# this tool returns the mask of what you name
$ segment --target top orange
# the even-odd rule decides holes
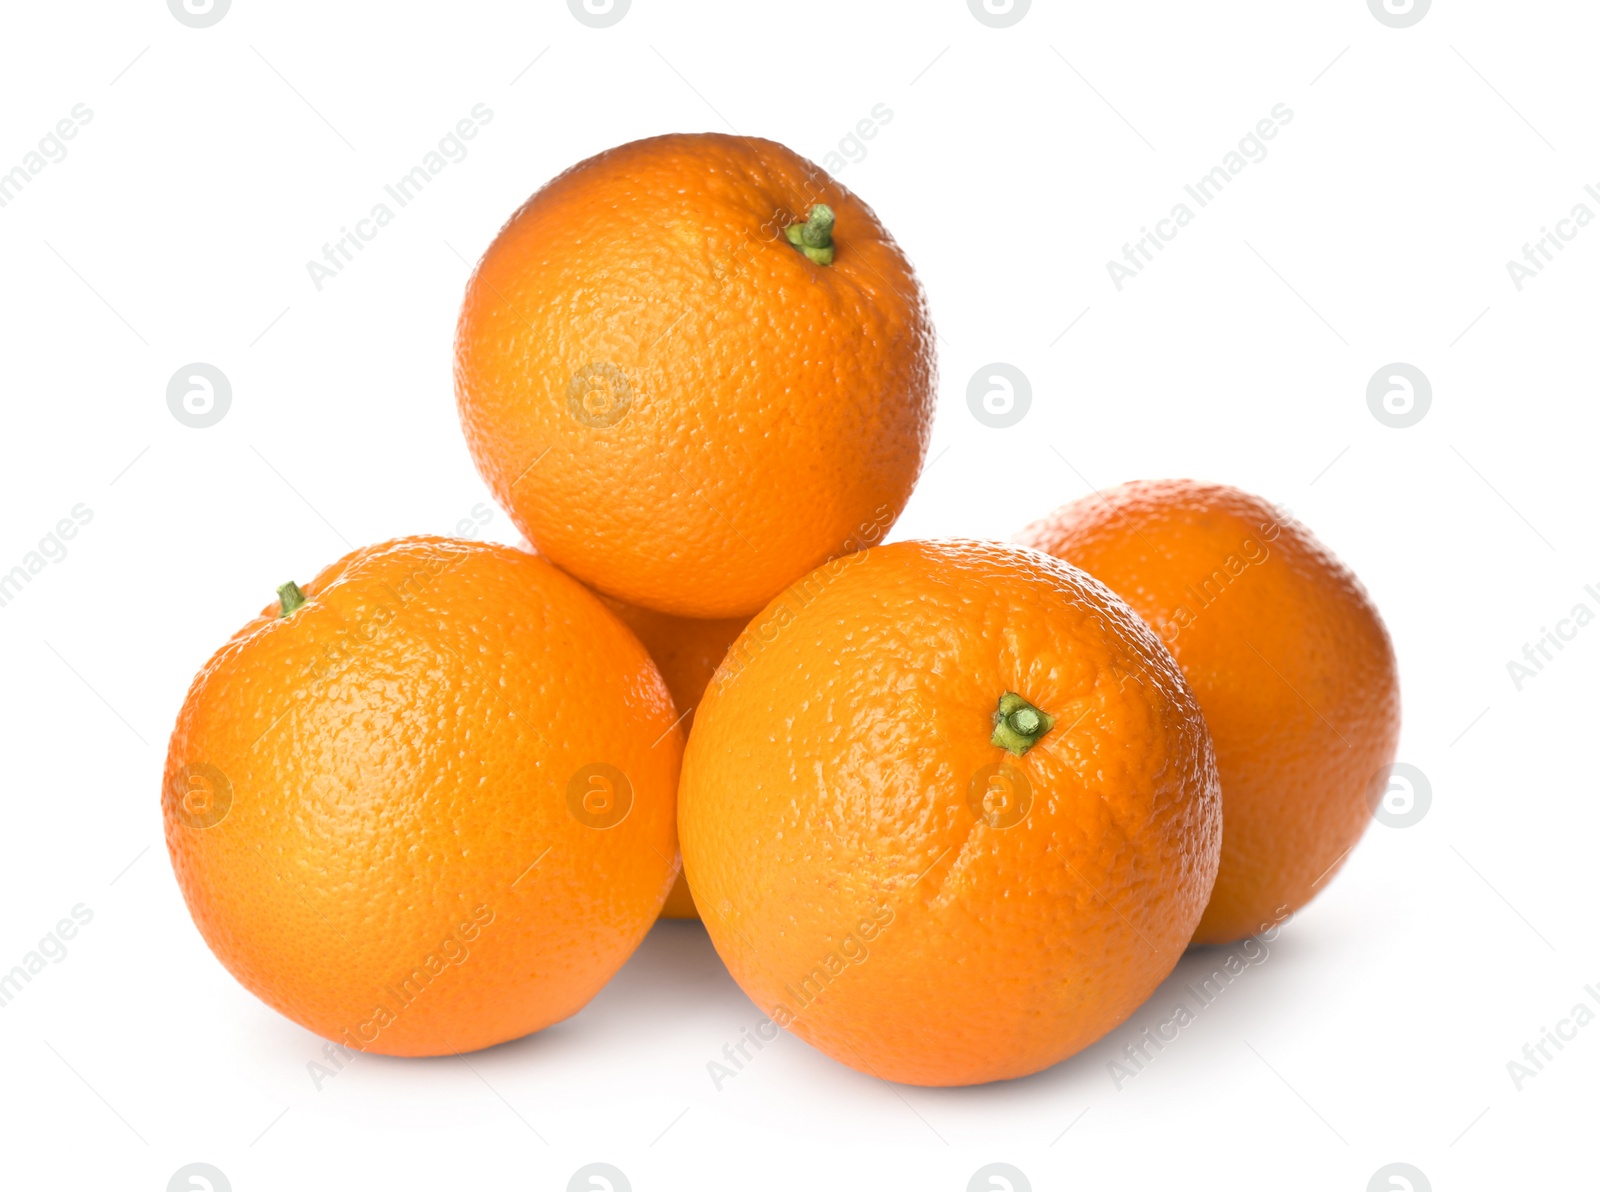
[[[898,516],[923,465],[935,395],[934,334],[922,289],[908,261],[869,208],[815,165],[771,141],[714,134],[661,136],[620,146],[570,168],[534,195],[501,230],[468,284],[457,332],[455,376],[460,416],[475,461],[495,495],[538,551],[586,583],[627,602],[687,617],[749,616],[813,566],[876,541]]]

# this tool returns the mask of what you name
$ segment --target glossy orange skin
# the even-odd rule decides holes
[[[639,638],[649,652],[666,682],[680,717],[680,729],[686,738],[692,729],[695,710],[717,667],[749,618],[702,620],[677,617],[603,597],[603,601]],[[676,919],[700,919],[687,882],[680,871],[661,910],[661,917]]]
[[[867,206],[811,163],[775,142],[700,133],[665,136],[623,145],[574,166],[539,190],[504,226],[469,281],[457,329],[455,375],[459,414],[473,458],[498,501],[539,552],[590,586],[629,603],[699,619],[750,616],[791,582],[828,558],[869,544],[899,515],[919,473],[927,446],[936,390],[934,334],[923,291],[907,259]],[[815,265],[783,237],[818,202],[834,207],[836,257],[831,265]]]
[[[1202,715],[1171,657],[1132,611],[1096,581],[1057,560],[1004,543],[896,542],[829,563],[782,594],[740,635],[700,704],[680,783],[679,822],[685,867],[713,942],[735,979],[767,1015],[840,1062],[888,1080],[923,1085],[969,1085],[1034,1073],[1080,1050],[1125,1019],[1173,968],[1198,922],[1216,870],[1222,823],[1215,767]],[[1009,689],[1057,719],[1022,758],[989,743],[998,698]],[[985,767],[1008,766],[996,788]]]
[[[1132,483],[1064,506],[1018,535],[1020,540],[1084,568],[1126,599],[1166,642],[1201,701],[1215,745],[1226,810],[1222,862],[1212,898],[1194,939],[1198,944],[1227,943],[1260,931],[1308,902],[1326,884],[1364,832],[1371,815],[1373,778],[1394,760],[1400,729],[1400,697],[1395,654],[1385,626],[1363,586],[1310,532],[1259,497],[1225,486],[1175,480]]]
[[[655,918],[676,869],[674,805],[682,742],[666,687],[640,643],[593,595],[543,560],[500,545],[412,537],[356,550],[303,586],[309,601],[285,619],[274,605],[246,625],[195,677],[171,738],[162,788],[166,838],[176,876],[197,927],[216,955],[245,987],[290,1019],[348,1048],[397,1055],[437,1055],[480,1048],[539,1030],[578,1011],[625,961]],[[632,806],[611,827],[589,826],[569,811],[569,782],[591,762],[613,765],[629,779]],[[231,787],[231,803],[219,822],[204,827],[205,789],[220,790]],[[207,765],[208,783],[185,768]]]

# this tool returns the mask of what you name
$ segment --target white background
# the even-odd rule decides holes
[[[1589,626],[1519,692],[1506,664],[1600,584],[1593,528],[1598,227],[1587,228],[1519,293],[1505,266],[1600,183],[1594,128],[1593,5],[1444,0],[1411,29],[1380,24],[1363,1],[1119,4],[1041,1],[1013,28],[986,28],[960,0],[771,4],[642,0],[613,28],[586,28],[557,0],[420,5],[241,0],[212,28],[186,28],[158,0],[7,5],[0,40],[0,171],[16,165],[78,103],[94,117],[0,213],[0,336],[5,372],[0,572],[18,563],[80,502],[93,519],[0,614],[0,714],[8,766],[0,855],[0,969],[18,962],[79,902],[94,919],[0,1014],[5,1186],[161,1190],[184,1163],[212,1162],[236,1190],[485,1187],[562,1189],[583,1163],[612,1162],[635,1188],[964,1188],[982,1163],[1013,1163],[1035,1187],[1363,1189],[1385,1163],[1412,1163],[1436,1190],[1570,1186],[1567,1168],[1592,1176],[1600,1023],[1587,1027],[1518,1091],[1505,1066],[1597,986],[1593,725],[1600,626]],[[895,536],[1005,536],[1060,502],[1129,478],[1186,475],[1231,482],[1287,504],[1364,578],[1397,640],[1406,706],[1401,756],[1430,780],[1429,814],[1403,831],[1375,824],[1336,881],[1176,1043],[1119,1090],[1106,1067],[1138,1027],[1160,1019],[1215,956],[1190,956],[1129,1026],[1049,1072],[1000,1086],[942,1091],[886,1086],[783,1036],[718,1090],[706,1065],[759,1018],[695,925],[663,925],[586,1011],[556,1029],[461,1061],[361,1058],[318,1091],[306,1071],[321,1042],[255,1001],[213,959],[188,919],[160,840],[159,777],[166,737],[193,671],[290,576],[305,578],[353,546],[405,533],[448,532],[486,498],[458,432],[449,372],[453,322],[469,267],[514,207],[555,172],[610,145],[666,131],[731,130],[778,139],[820,162],[880,103],[893,113],[839,177],[873,205],[922,273],[941,335],[941,396],[929,466]],[[439,178],[319,293],[305,267],[480,102],[494,119]],[[1294,118],[1231,186],[1119,293],[1105,266],[1281,102]],[[180,424],[165,404],[168,378],[195,360],[221,368],[234,389],[227,417],[203,431]],[[1033,408],[1009,431],[980,426],[965,404],[968,378],[998,360],[1031,378]],[[1368,378],[1401,360],[1432,380],[1432,408],[1410,429],[1386,427],[1367,408]],[[517,538],[497,511],[486,535]]]

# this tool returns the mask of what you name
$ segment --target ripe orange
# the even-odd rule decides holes
[[[1370,790],[1375,777],[1393,761],[1399,734],[1400,702],[1395,655],[1387,631],[1361,583],[1307,530],[1260,498],[1225,486],[1176,480],[1134,483],[1066,505],[1021,533],[1020,540],[1081,567],[1124,596],[1167,643],[1200,700],[1214,740],[1225,806],[1222,860],[1213,895],[1195,937],[1195,943],[1224,943],[1252,934],[1308,902],[1356,844],[1370,819]]]
[[[772,1019],[844,1064],[891,1080],[927,1085],[968,1084],[1030,1074],[1076,1052],[1125,1019],[1172,969],[1197,924],[1215,874],[1222,823],[1214,762],[1201,712],[1171,657],[1129,608],[1096,581],[1055,559],[1011,545],[969,542],[897,542],[833,561],[791,586],[742,633],[700,704],[680,783],[679,824],[686,871],[712,940],[735,979]]]
[[[539,552],[590,586],[631,603],[686,617],[749,617],[795,578],[829,558],[875,542],[903,509],[924,459],[935,395],[934,336],[923,291],[909,263],[868,206],[811,163],[775,142],[703,133],[664,136],[623,145],[576,165],[546,185],[515,213],[488,249],[468,285],[457,330],[455,375],[459,412],[471,453],[497,499]]]
[[[686,738],[693,725],[695,710],[717,666],[746,623],[748,618],[701,620],[677,617],[602,597],[604,603],[636,634],[651,656],[666,683],[680,718],[680,728]],[[677,919],[696,919],[700,918],[687,882],[680,871],[661,910],[661,917]]]
[[[543,560],[502,546],[420,536],[354,551],[299,590],[285,584],[282,606],[265,608],[207,663],[190,688],[170,742],[162,790],[167,842],[180,887],[203,938],[240,983],[283,1014],[352,1050],[421,1056],[471,1050],[527,1034],[576,1013],[623,963],[654,921],[675,870],[674,794],[682,743],[667,689],[640,643],[593,595]]]

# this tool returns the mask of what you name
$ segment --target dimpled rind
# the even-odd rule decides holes
[[[1195,691],[1213,735],[1224,800],[1226,825],[1218,881],[1194,942],[1213,945],[1237,940],[1285,918],[1325,888],[1366,830],[1375,778],[1394,760],[1399,738],[1401,705],[1396,659],[1388,631],[1362,584],[1308,530],[1263,499],[1232,487],[1185,480],[1133,482],[1064,506],[1024,531],[1018,539],[1080,566],[1125,598],[1166,642]]]
[[[1079,1051],[1125,1019],[1174,967],[1199,919],[1216,870],[1222,824],[1210,741],[1196,702],[1168,652],[1129,608],[1093,579],[1051,557],[1006,544],[953,541],[893,543],[830,562],[777,597],[736,640],[699,707],[680,786],[680,831],[686,871],[712,940],[737,981],[766,1014],[840,1062],[889,1080],[926,1085],[970,1084],[1031,1074]],[[1054,727],[1019,759],[989,742],[998,697],[1010,690],[1056,718]],[[1015,801],[984,801],[996,766]]]
[[[686,738],[691,733],[695,711],[714,672],[738,634],[748,622],[748,618],[702,620],[672,616],[602,596],[602,601],[637,635],[650,654],[667,685],[678,712],[680,726]],[[681,870],[661,910],[661,917],[672,919],[699,919],[699,914]]]
[[[693,618],[749,617],[788,584],[823,561],[877,541],[904,507],[925,457],[936,394],[934,333],[923,290],[907,259],[867,205],[813,164],[779,144],[755,138],[701,134],[664,136],[626,144],[578,164],[548,183],[514,214],[484,255],[467,287],[457,329],[455,374],[458,409],[471,454],[497,499],[538,551],[590,586],[630,603]],[[834,208],[836,255],[831,265],[815,265],[786,241],[783,230],[821,202]]]
[[[347,1048],[399,1055],[437,1055],[480,1048],[536,1031],[578,1011],[624,962],[649,928],[676,873],[675,793],[682,743],[668,691],[641,644],[591,593],[544,561],[508,547],[438,538],[407,538],[357,550],[304,585],[307,602],[286,619],[267,607],[211,659],[192,684],[170,741],[162,792],[166,835],[174,870],[193,919],[212,951],[245,987],[286,1016]],[[626,776],[608,788],[627,813],[609,827],[604,806],[584,801],[595,764]],[[229,805],[201,797],[225,785]]]

